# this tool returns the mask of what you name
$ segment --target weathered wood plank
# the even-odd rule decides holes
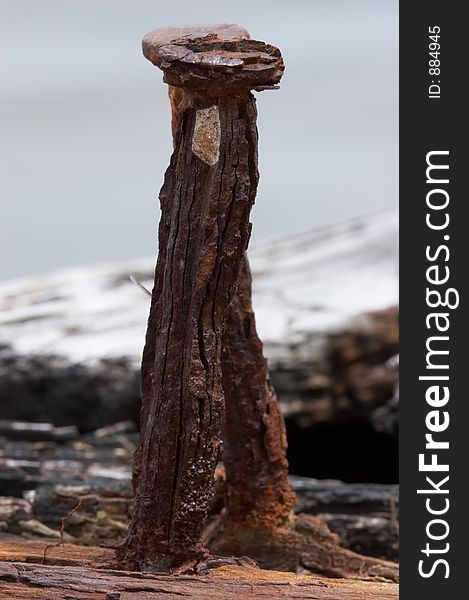
[[[112,549],[104,548],[93,546],[80,546],[75,544],[67,543],[60,546],[53,546],[57,543],[57,539],[26,540],[15,537],[10,537],[5,539],[0,539],[0,561],[7,562],[24,562],[42,564],[44,560],[44,551],[49,546],[46,555],[45,565],[54,565],[87,566],[97,568],[110,568],[115,565],[114,552]]]
[[[152,600],[174,598],[190,598],[196,600],[234,600],[242,597],[267,600],[278,598],[312,600],[391,600],[398,597],[398,586],[394,584],[348,580],[331,579],[261,570],[250,566],[224,566],[201,575],[160,575],[113,570],[114,554],[110,549],[82,547],[67,544],[48,552],[48,564],[39,564],[46,542],[29,542],[14,540],[0,540],[0,600]]]

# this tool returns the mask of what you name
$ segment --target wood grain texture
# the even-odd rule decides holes
[[[112,561],[112,551],[98,548],[90,548],[67,545],[60,548],[61,564],[57,564],[58,557],[51,555],[47,565],[36,564],[37,558],[41,553],[39,546],[46,544],[0,540],[0,600],[151,600],[177,598],[189,598],[197,600],[232,600],[243,598],[270,600],[275,598],[313,600],[390,600],[398,598],[398,586],[394,584],[331,579],[260,570],[254,567],[242,567],[226,566],[212,570],[207,574],[178,576],[118,571]]]

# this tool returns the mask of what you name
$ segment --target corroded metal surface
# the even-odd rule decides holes
[[[337,536],[323,523],[308,515],[293,516],[295,496],[288,479],[285,427],[276,396],[271,387],[251,304],[251,278],[245,253],[250,234],[249,212],[255,198],[258,183],[256,111],[250,88],[271,88],[283,73],[283,61],[262,56],[243,32],[230,29],[225,38],[223,25],[214,32],[186,29],[156,31],[144,40],[145,55],[164,71],[172,106],[174,151],[161,194],[162,217],[159,234],[159,252],[142,366],[143,391],[141,437],[134,464],[135,509],[126,542],[118,551],[122,566],[159,572],[195,568],[208,557],[201,539],[213,490],[213,476],[220,453],[220,432],[224,420],[226,487],[226,506],[208,538],[211,549],[222,555],[252,556],[265,568],[296,571],[303,569],[337,577],[399,579],[396,564],[361,556],[341,547]]]
[[[172,86],[206,90],[209,82],[212,94],[215,89],[219,92],[224,93],[233,89],[263,89],[276,86],[280,81],[284,68],[283,61],[279,50],[275,47],[260,41],[252,40],[246,30],[236,25],[210,25],[204,26],[159,29],[144,37],[143,50],[145,56],[164,72],[164,81]]]
[[[296,499],[288,478],[287,445],[284,421],[275,392],[270,382],[261,342],[257,334],[252,301],[251,276],[247,257],[245,257],[239,276],[237,291],[230,306],[222,351],[223,386],[226,406],[223,461],[226,469],[226,496],[225,501],[226,521],[239,527],[275,529],[286,524],[290,518]]]
[[[262,43],[232,36],[241,32],[222,27],[212,34],[198,30],[164,30],[149,35],[144,42],[144,54],[164,71],[166,82],[183,88],[178,96],[174,134],[174,150],[160,195],[162,213],[159,231],[159,250],[142,366],[142,387],[141,436],[134,463],[135,508],[127,539],[118,554],[127,567],[157,571],[166,571],[201,560],[206,553],[200,541],[213,491],[214,472],[220,453],[220,441],[224,404],[221,367],[222,340],[228,309],[234,293],[250,235],[249,215],[257,190],[257,137],[255,100],[249,90],[257,84],[270,86],[278,82],[284,69],[280,53]]]

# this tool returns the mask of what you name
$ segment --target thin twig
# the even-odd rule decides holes
[[[64,533],[66,525],[68,521],[76,511],[78,511],[82,504],[84,498],[79,496],[78,502],[74,508],[65,516],[61,518],[61,525],[59,533],[60,538],[57,543],[47,545],[44,550],[42,564],[45,564],[47,551],[51,548],[63,546],[64,542]]]
[[[139,281],[131,274],[129,274],[129,277],[132,282],[149,296],[151,297],[152,293]]]

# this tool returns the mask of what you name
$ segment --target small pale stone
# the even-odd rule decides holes
[[[219,159],[219,153],[221,134],[221,130],[219,112],[218,106],[214,105],[208,108],[197,110],[192,143],[192,150],[196,156],[211,166],[215,165]]]

